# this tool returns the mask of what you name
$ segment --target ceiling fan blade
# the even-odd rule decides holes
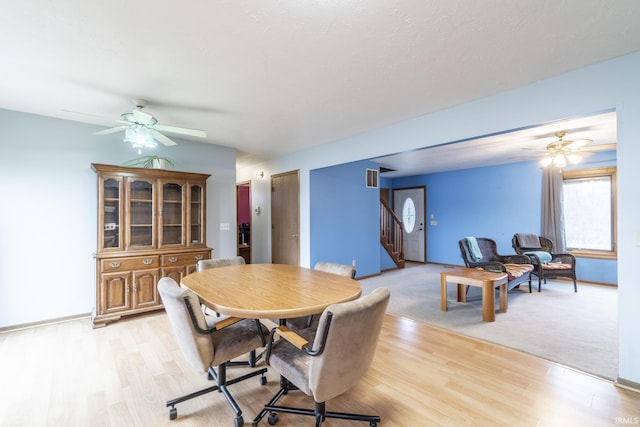
[[[569,143],[565,146],[566,149],[573,150],[577,150],[581,148],[586,146],[592,142],[592,140],[586,139],[578,139],[580,140],[570,141],[564,141]]]
[[[150,129],[150,131],[154,138],[158,140],[161,143],[166,146],[172,146],[177,145],[175,142],[161,133],[154,129]]]
[[[200,130],[180,127],[174,126],[158,124],[154,126],[155,129],[172,133],[200,137],[205,138],[207,133],[203,130]]]
[[[117,126],[119,127],[110,128],[92,133],[92,134],[97,135],[106,135],[118,132],[119,131],[123,130],[129,127],[130,126]]]
[[[145,112],[140,109],[134,109],[132,113],[133,119],[136,123],[139,123],[145,125],[152,124],[156,121],[154,117],[150,114]]]
[[[609,143],[607,144],[603,144],[593,145],[587,146],[582,149],[583,153],[585,151],[604,151],[615,150],[616,148],[616,143]]]

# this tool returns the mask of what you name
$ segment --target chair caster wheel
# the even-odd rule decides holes
[[[278,422],[279,418],[278,414],[272,411],[268,417],[268,424],[270,425],[274,425]]]
[[[267,380],[265,376],[263,376],[265,375],[261,376],[260,380],[260,384],[263,386],[267,384]]]
[[[177,417],[177,408],[173,407],[169,409],[169,419],[172,420],[176,419]]]
[[[234,420],[234,427],[241,427],[244,425],[244,421],[242,416],[237,416]]]

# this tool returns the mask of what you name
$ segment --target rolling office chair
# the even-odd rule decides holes
[[[256,427],[262,418],[269,412],[268,422],[272,425],[278,422],[278,412],[315,416],[315,427],[320,427],[326,418],[348,419],[369,422],[370,427],[375,427],[380,420],[380,416],[330,412],[326,411],[325,402],[338,396],[355,386],[366,373],[373,359],[387,306],[390,298],[390,291],[385,288],[378,288],[368,295],[357,300],[332,305],[326,308],[320,318],[317,330],[307,329],[295,332],[281,325],[272,331],[266,353],[267,364],[281,374],[280,389],[252,422],[252,426]],[[295,408],[275,405],[279,399],[295,388],[314,398],[315,409]],[[276,335],[284,339],[273,341]]]
[[[245,265],[246,263],[244,258],[240,256],[233,256],[235,257],[220,258],[203,260],[199,260],[196,265],[196,272],[200,272],[204,270],[228,266],[241,265]],[[227,363],[227,366],[234,365],[247,365],[251,367],[254,367],[263,354],[256,356],[256,351],[252,350],[249,354],[249,359],[247,362],[243,361],[240,362],[236,361]],[[207,315],[211,315],[221,319],[229,316],[221,316],[219,313],[215,312],[204,305],[202,305],[203,312]]]
[[[221,267],[233,265],[244,265],[245,261],[243,257],[239,256],[234,256],[236,257],[220,258],[203,260],[199,260],[196,265],[196,271],[199,272],[208,269]]]
[[[174,420],[177,416],[176,404],[202,395],[214,391],[222,392],[236,415],[234,422],[236,427],[243,425],[242,411],[228,391],[228,386],[261,374],[261,385],[266,384],[266,367],[228,381],[226,374],[227,363],[231,360],[258,348],[266,345],[266,331],[257,320],[243,319],[230,317],[222,319],[211,317],[207,318],[200,309],[200,303],[197,295],[191,290],[181,287],[172,278],[164,277],[158,283],[158,289],[178,343],[185,359],[195,368],[208,373],[208,378],[217,380],[215,385],[166,402],[166,406],[170,407],[169,418]]]
[[[356,267],[354,266],[335,263],[322,261],[318,261],[314,266],[314,270],[322,271],[354,279],[356,275]],[[293,329],[298,330],[311,327],[315,322],[316,324],[319,317],[318,315],[310,315],[310,316],[287,319],[287,326]]]

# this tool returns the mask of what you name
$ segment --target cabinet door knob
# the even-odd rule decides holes
[[[153,263],[153,259],[144,259],[143,262],[144,265],[149,265]]]
[[[201,260],[203,259],[203,255],[195,255],[195,259],[197,260]]]
[[[119,268],[121,266],[121,262],[115,261],[111,261],[110,263],[110,267],[115,268]]]
[[[173,263],[174,263],[178,261],[178,257],[169,257],[169,261]]]

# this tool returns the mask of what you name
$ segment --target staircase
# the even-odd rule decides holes
[[[403,224],[384,200],[380,200],[380,235],[381,243],[398,268],[405,268],[405,263],[403,251]]]

